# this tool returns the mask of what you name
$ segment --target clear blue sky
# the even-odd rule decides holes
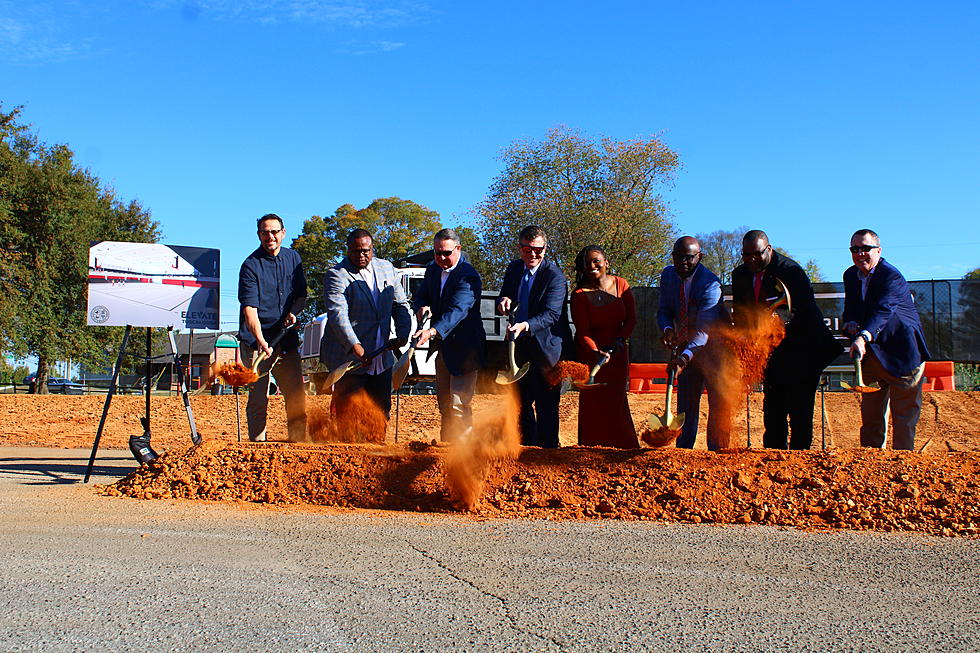
[[[539,138],[559,123],[619,139],[658,133],[681,155],[685,167],[667,196],[684,233],[748,226],[761,229],[800,260],[816,258],[826,278],[836,281],[851,262],[845,248],[852,230],[868,226],[882,234],[884,255],[912,279],[957,278],[980,263],[980,2],[578,2],[438,2],[386,0],[130,0],[114,2],[0,0],[0,99],[8,109],[19,104],[44,141],[69,143],[82,165],[116,188],[122,199],[140,199],[162,225],[165,243],[221,248],[223,320],[227,329],[237,321],[235,290],[239,263],[256,245],[254,218],[275,211],[286,219],[288,240],[312,214],[329,215],[342,203],[366,206],[374,197],[397,195],[438,210],[446,224],[463,222],[499,170],[498,150],[519,137]]]

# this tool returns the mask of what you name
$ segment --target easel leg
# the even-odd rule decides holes
[[[182,364],[177,349],[173,333],[173,327],[168,327],[167,331],[172,354],[174,361],[174,366],[177,376],[179,389],[181,394],[190,427],[191,439],[194,445],[200,444],[201,438],[197,431],[192,409],[184,377]],[[190,336],[193,337],[193,330]]]
[[[88,484],[94,463],[99,444],[103,431],[111,401],[117,386],[118,377],[122,362],[126,349],[131,330],[131,326],[127,325],[125,329],[108,391],[106,397],[96,436],[93,445],[84,480]]]

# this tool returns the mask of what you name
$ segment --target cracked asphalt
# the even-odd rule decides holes
[[[235,651],[428,651],[451,650],[534,651],[725,650],[980,651],[980,540],[866,533],[809,533],[771,528],[616,522],[483,521],[442,515],[290,509],[101,497],[81,483],[88,451],[0,447],[0,619],[3,650],[67,651],[209,649]],[[93,484],[111,482],[135,466],[127,451],[102,451],[94,471]]]

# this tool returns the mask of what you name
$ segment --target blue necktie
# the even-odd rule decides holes
[[[528,270],[523,277],[519,293],[519,305],[516,318],[517,323],[527,321],[528,317],[529,292],[533,276]]]

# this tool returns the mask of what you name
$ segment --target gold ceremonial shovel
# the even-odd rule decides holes
[[[855,373],[856,385],[852,385],[842,380],[839,384],[845,389],[857,393],[866,393],[876,391],[880,389],[877,384],[869,385],[864,385],[863,375],[861,365],[861,358],[858,352],[854,351],[852,355]]]
[[[656,430],[662,428],[673,431],[682,429],[685,419],[685,413],[673,415],[671,411],[671,401],[674,381],[676,372],[676,368],[668,365],[669,369],[667,379],[665,408],[665,412],[663,416],[655,414],[651,415],[649,419],[649,425],[651,429]],[[672,351],[672,359],[674,355]]]
[[[506,336],[507,340],[509,367],[507,370],[501,370],[496,377],[496,383],[503,385],[513,384],[525,375],[529,369],[529,362],[518,368],[515,357],[516,342],[509,331]],[[515,322],[518,303],[513,303],[508,314],[508,324],[512,326]]]
[[[419,339],[418,337],[411,340],[407,350],[398,360],[394,366],[392,372],[392,391],[396,392],[404,382],[410,370],[411,362],[416,350]],[[420,331],[428,321],[432,314],[427,313],[418,325]]]
[[[359,360],[354,361],[346,361],[330,372],[324,381],[321,387],[327,388],[333,385],[343,377],[346,373],[363,367],[365,363]],[[386,344],[366,356],[369,360],[374,358],[397,344],[397,339],[391,339]]]
[[[595,378],[599,370],[607,363],[611,360],[612,352],[611,350],[600,350],[601,357],[600,360],[592,367],[587,381],[574,384],[577,389],[586,389],[605,385],[605,383],[596,383]]]

